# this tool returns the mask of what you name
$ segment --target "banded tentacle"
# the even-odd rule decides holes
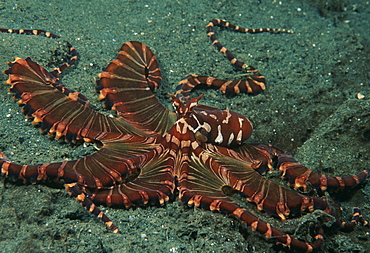
[[[243,162],[245,161],[253,163],[252,167],[256,171],[261,175],[263,175],[269,170],[273,169],[272,165],[273,161],[270,153],[264,149],[252,144],[247,143],[243,143],[243,144],[236,147],[229,148],[225,147],[220,147],[215,145],[209,144],[206,145],[206,148],[209,152],[229,157],[237,160]]]
[[[260,191],[260,186],[266,184],[265,180],[253,169],[253,163],[247,162],[240,162],[234,159],[221,162],[213,157],[210,153],[200,147],[197,142],[191,142],[188,146],[191,150],[189,157],[181,160],[180,168],[179,183],[180,200],[186,203],[190,206],[194,206],[213,211],[218,211],[236,217],[249,226],[255,231],[288,247],[292,247],[301,251],[310,252],[319,247],[323,239],[322,230],[318,229],[314,242],[310,243],[299,240],[276,228],[265,222],[230,200],[228,196],[238,191],[245,194],[251,194],[249,200],[255,202],[260,203],[256,206],[261,207],[270,214],[280,212],[280,206],[276,204],[274,199],[270,197],[264,201],[257,201]],[[302,206],[306,198],[302,198],[297,206]],[[291,197],[288,190],[281,193],[289,195],[284,197]],[[276,185],[270,189],[275,191],[279,188]],[[255,187],[254,181],[258,181],[257,182]],[[284,199],[286,204],[288,199]]]
[[[288,216],[298,214],[304,211],[309,211],[311,212],[316,209],[321,209],[328,213],[332,213],[327,203],[323,200],[319,198],[307,196],[298,193],[287,189],[275,183],[260,175],[256,170],[256,162],[252,163],[247,168],[245,164],[251,163],[246,161],[239,161],[226,156],[211,152],[209,155],[228,170],[227,177],[230,183],[229,186],[238,191],[250,202],[254,202],[256,204],[259,211],[264,211],[269,215],[277,217],[284,221],[285,221]]]
[[[131,160],[135,165],[137,170],[137,174],[133,175],[129,180],[125,180],[121,183],[108,188],[100,189],[89,189],[91,193],[90,199],[95,203],[111,206],[128,208],[132,206],[157,205],[163,205],[170,200],[173,195],[175,187],[174,168],[174,157],[170,155],[168,150],[164,150],[163,146],[159,145],[157,148],[146,154],[139,157],[132,158]]]
[[[15,97],[20,99],[18,104],[25,104],[24,110],[28,117],[34,117],[33,124],[41,123],[41,131],[45,131],[49,134],[55,134],[55,138],[58,139],[64,136],[67,141],[75,141],[84,138],[88,140],[98,139],[101,134],[109,132],[119,134],[132,134],[142,136],[149,135],[138,129],[121,119],[106,116],[95,111],[89,107],[89,102],[80,93],[67,91],[60,83],[59,79],[55,77],[42,67],[28,58],[24,59],[17,58],[14,62],[9,63],[10,68],[3,73],[10,75],[9,78],[5,83],[11,85],[10,91],[15,92]]]
[[[174,170],[174,158],[168,155],[168,151],[166,151],[162,145],[157,145],[154,149],[139,156],[135,155],[119,164],[113,162],[118,160],[115,156],[117,153],[117,149],[122,147],[114,143],[116,150],[112,149],[106,150],[110,153],[105,155],[115,159],[110,163],[111,169],[110,173],[114,174],[118,170],[122,170],[123,165],[127,166],[125,176],[121,180],[117,180],[115,184],[109,187],[104,186],[100,187],[95,187],[91,184],[70,183],[65,185],[68,192],[88,211],[102,220],[113,233],[121,233],[117,226],[96,206],[101,205],[125,208],[129,208],[132,206],[157,205],[163,205],[171,199],[174,193],[175,185],[175,179],[173,174]],[[100,160],[95,162],[101,162]]]
[[[117,226],[110,219],[103,211],[93,203],[89,197],[89,196],[85,189],[80,186],[76,183],[71,183],[69,184],[65,184],[65,187],[66,191],[70,193],[72,197],[73,197],[88,211],[92,214],[99,218],[107,227],[108,229],[114,233],[121,233]]]
[[[272,159],[277,161],[276,165],[270,167],[282,171],[282,178],[288,179],[288,184],[293,186],[294,189],[302,189],[303,191],[307,191],[309,186],[317,190],[324,191],[333,192],[341,190],[353,188],[365,182],[369,175],[369,171],[364,170],[356,175],[341,177],[334,177],[314,172],[306,167],[302,164],[297,162],[290,153],[281,150],[271,145],[256,144],[260,149],[271,154]],[[355,207],[353,211],[353,218],[349,221],[342,221],[340,215],[332,210],[328,213],[337,218],[336,224],[338,228],[345,231],[353,229],[358,223],[364,226],[368,226],[368,222],[362,218],[361,210]]]
[[[309,169],[303,165],[297,162],[290,153],[286,152],[279,155],[277,168],[282,172],[282,177],[286,178],[291,185],[296,189],[301,188],[305,191],[307,190],[309,184],[315,188],[323,191],[327,191],[331,192],[353,187],[358,185],[362,183],[366,180],[369,175],[369,171],[365,170],[356,175],[349,176],[345,177],[333,177],[322,174],[317,173]]]
[[[216,26],[228,28],[241,33],[251,33],[270,32],[274,32],[293,33],[291,30],[281,29],[266,28],[252,29],[248,29],[238,26],[231,24],[225,20],[217,19],[212,19],[207,26],[207,35],[210,39],[212,43],[220,52],[224,53],[225,57],[228,59],[235,68],[244,70],[248,73],[258,73],[258,71],[252,66],[242,62],[236,59],[234,55],[227,49],[221,45],[221,43],[217,39],[214,32],[213,33],[213,28]]]
[[[288,184],[293,186],[295,190],[300,188],[306,192],[308,188],[308,184],[316,189],[332,192],[345,189],[351,188],[363,183],[369,175],[369,171],[365,170],[355,175],[344,177],[334,177],[328,176],[314,172],[295,160],[291,154],[275,147],[269,144],[244,144],[240,146],[230,149],[209,145],[206,147],[213,152],[221,153],[223,155],[242,161],[255,161],[258,165],[255,169],[261,174],[263,174],[269,170],[276,169],[282,172],[282,177],[288,180]]]
[[[230,62],[237,70],[242,70],[246,73],[252,74],[245,79],[233,81],[223,80],[207,76],[191,74],[181,81],[179,83],[176,94],[183,102],[186,102],[192,89],[201,84],[216,87],[224,93],[229,94],[247,93],[256,95],[262,92],[265,88],[266,81],[264,76],[259,73],[257,69],[252,66],[238,60],[236,58],[233,54],[218,41],[214,32],[213,29],[216,26],[233,29],[232,30],[243,33],[275,32],[293,33],[291,30],[266,28],[254,29],[248,29],[231,24],[223,20],[217,19],[213,19],[208,23],[206,32],[212,43]]]
[[[72,93],[74,96],[78,97],[80,102],[89,103],[88,99],[85,96],[78,92],[70,89],[66,87],[59,82],[59,76],[65,69],[76,63],[78,59],[78,53],[76,49],[68,42],[66,42],[69,49],[69,54],[71,58],[57,67],[49,73],[54,79],[58,81],[58,82],[52,82],[52,84],[67,96]],[[19,29],[8,29],[0,28],[0,32],[9,33],[21,34],[32,35],[44,36],[48,38],[59,39],[60,36],[44,30]],[[11,67],[14,62],[12,63],[8,63]],[[3,72],[8,75],[7,71]],[[20,58],[16,57],[16,60]],[[29,59],[31,58],[26,58]]]
[[[310,185],[317,189],[333,191],[342,188],[351,188],[363,183],[366,179],[368,175],[367,171],[348,177],[331,177],[313,172],[294,160],[290,154],[270,145],[262,144],[244,144],[239,147],[231,149],[216,146],[208,144],[207,149],[212,155],[219,159],[218,162],[226,166],[224,163],[231,159],[235,159],[239,162],[252,162],[251,167],[257,172],[262,175],[267,171],[273,169],[280,169],[283,173],[282,177],[288,179],[288,184],[293,185],[295,189],[302,188],[307,189],[306,183],[310,183]],[[253,194],[253,198],[246,199],[257,204],[258,209],[266,211],[269,215],[278,216],[283,220],[290,214],[298,214],[306,209],[311,212],[317,209],[321,209],[337,218],[336,225],[342,230],[349,230],[359,223],[367,227],[367,221],[362,218],[360,210],[355,208],[352,220],[347,222],[341,220],[340,214],[335,213],[331,210],[326,202],[319,198],[313,198],[305,196],[301,194],[292,194],[294,192],[273,184],[267,180],[257,183],[258,179],[251,179],[244,182],[250,187],[258,185],[258,189]],[[242,180],[243,176],[234,172],[238,179]],[[244,191],[241,191],[247,196],[250,195]],[[271,203],[266,206],[263,205],[267,202]],[[288,169],[292,171],[284,173]]]
[[[158,66],[156,59],[151,50],[145,45],[136,41],[131,41],[123,44],[117,58],[113,60],[99,77],[97,90],[101,93],[99,99],[104,100],[106,105],[116,111],[119,117],[127,121],[132,125],[146,131],[162,134],[166,132],[172,126],[176,119],[176,115],[164,108],[152,93],[158,88],[162,78]]]
[[[104,222],[111,231],[115,233],[121,233],[117,227],[96,205],[103,205],[124,208],[129,208],[133,206],[156,205],[161,206],[168,202],[173,196],[175,187],[174,166],[174,157],[168,155],[168,151],[164,150],[163,146],[159,145],[154,149],[146,154],[136,157],[131,158],[127,162],[133,169],[131,174],[118,183],[109,187],[98,188],[89,186],[84,186],[75,183],[66,185],[66,189],[79,201],[81,205]]]
[[[303,191],[307,191],[309,185],[317,190],[333,192],[354,187],[363,183],[368,178],[369,174],[369,170],[364,170],[356,175],[341,177],[334,177],[328,176],[314,172],[295,160],[291,154],[269,144],[245,144],[233,150],[232,152],[237,152],[241,157],[241,158],[254,156],[256,160],[261,160],[254,155],[258,154],[260,155],[264,154],[261,161],[268,164],[268,169],[277,169],[282,172],[282,177],[288,180],[288,184],[293,186],[294,189],[302,189]],[[272,164],[274,160],[276,164]]]
[[[35,183],[39,181],[54,180],[62,180],[66,183],[72,183],[76,182],[80,185],[98,189],[111,186],[117,183],[123,182],[126,178],[130,178],[133,173],[135,173],[138,167],[134,164],[139,164],[142,159],[141,156],[152,150],[156,151],[155,138],[148,138],[126,135],[122,136],[116,135],[108,140],[102,141],[103,145],[98,152],[80,159],[73,161],[65,161],[57,163],[50,163],[34,165],[21,165],[11,162],[2,152],[0,158],[1,175],[26,182]]]
[[[66,161],[57,163],[34,165],[19,165],[8,160],[3,153],[0,153],[0,159],[1,175],[16,180],[33,183],[40,181],[63,180],[67,191],[74,197],[90,212],[100,218],[114,233],[119,233],[118,229],[110,220],[96,205],[104,205],[128,208],[132,206],[155,205],[163,205],[173,197],[175,187],[174,166],[174,154],[169,156],[168,142],[162,139],[162,143],[156,144],[157,138],[146,138],[127,135],[121,136],[117,135],[102,141],[103,145],[100,150],[92,155],[73,161]]]
[[[246,93],[256,95],[265,90],[265,80],[264,76],[258,75],[251,76],[246,79],[237,80],[233,81],[229,80],[223,80],[212,77],[202,75],[190,74],[185,78],[178,83],[177,90],[176,94],[180,97],[184,96],[181,101],[186,101],[189,97],[190,92],[197,86],[203,84],[207,85],[209,87],[214,87],[218,89],[222,92],[228,94],[233,94]]]
[[[48,38],[58,39],[61,37],[60,36],[44,30],[20,29],[8,29],[0,28],[0,32],[5,33],[25,34],[28,35],[39,35],[44,36]],[[55,77],[58,78],[61,73],[67,68],[74,64],[78,59],[78,53],[76,49],[68,42],[67,41],[67,45],[69,49],[70,59],[66,62],[55,68],[50,74]],[[64,89],[68,89],[65,86]]]

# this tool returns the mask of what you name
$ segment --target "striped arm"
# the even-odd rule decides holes
[[[232,81],[218,79],[213,77],[191,74],[179,82],[176,88],[176,96],[184,103],[189,100],[190,97],[189,94],[195,87],[202,84],[219,89],[222,92],[226,94],[233,94],[246,93],[256,95],[262,92],[265,88],[265,77],[261,75],[254,75],[250,76],[245,79]]]
[[[134,205],[138,206],[147,205],[163,205],[171,199],[175,190],[174,164],[174,158],[162,144],[155,144],[156,138],[146,138],[135,136],[121,136],[116,135],[104,140],[102,148],[93,155],[74,161],[67,161],[59,163],[34,165],[18,165],[8,160],[4,154],[0,152],[0,159],[1,175],[16,180],[23,179],[24,183],[51,180],[63,180],[67,191],[74,197],[91,213],[101,219],[113,233],[119,233],[118,229],[114,224],[96,205],[105,205],[128,208]]]
[[[278,156],[278,163],[277,167],[282,173],[282,177],[287,178],[289,183],[294,186],[295,189],[302,188],[305,192],[307,189],[307,182],[314,187],[323,191],[327,190],[332,192],[340,190],[346,188],[350,188],[358,185],[364,182],[369,176],[369,172],[365,170],[356,175],[349,176],[345,177],[334,177],[328,176],[314,172],[303,165],[299,163],[294,159],[292,155],[286,152]]]
[[[182,102],[186,102],[189,98],[189,94],[194,87],[203,84],[220,89],[223,93],[230,94],[246,93],[256,95],[262,92],[266,88],[265,85],[266,81],[264,76],[259,73],[257,69],[252,66],[238,60],[236,58],[233,54],[218,41],[214,32],[213,29],[216,26],[228,28],[238,32],[245,33],[274,32],[279,32],[292,33],[292,31],[283,29],[273,29],[269,28],[253,29],[248,29],[231,24],[223,20],[217,19],[213,19],[208,23],[206,32],[212,43],[230,62],[234,68],[252,74],[245,79],[233,81],[224,80],[213,78],[213,77],[191,74],[183,80],[179,82],[177,89],[176,95]]]
[[[54,34],[46,31],[45,30],[27,29],[10,29],[0,28],[0,32],[5,33],[25,34],[30,35],[41,35],[50,38],[60,38],[60,36]]]
[[[51,134],[55,134],[55,138],[58,139],[64,135],[66,141],[75,141],[82,138],[91,139],[96,139],[104,132],[110,132],[120,134],[131,134],[143,136],[147,136],[147,134],[131,125],[123,120],[106,116],[95,111],[89,107],[89,103],[84,96],[77,92],[71,92],[61,85],[58,79],[53,76],[41,66],[34,62],[30,58],[24,59],[16,58],[15,62],[9,63],[10,68],[4,72],[10,77],[5,83],[11,85],[10,91],[17,93],[15,98],[20,98],[18,104],[25,104],[24,109],[28,116],[34,117],[33,123],[41,123],[41,131],[45,131]]]
[[[91,189],[91,193],[90,198],[94,203],[117,207],[121,207],[128,208],[132,206],[157,205],[163,205],[173,197],[175,187],[174,166],[174,157],[168,156],[168,152],[159,147],[154,156],[150,154],[141,157],[139,163],[137,163],[137,173],[118,184],[108,188],[100,189]]]
[[[100,208],[95,205],[88,196],[89,196],[84,187],[79,186],[77,183],[73,183],[69,184],[65,184],[65,187],[66,191],[70,193],[72,197],[73,197],[88,211],[92,214],[99,218],[108,228],[110,230],[114,233],[118,233],[121,234],[120,230],[118,228],[104,212],[100,210]]]
[[[172,126],[176,119],[176,115],[164,108],[156,98],[153,93],[158,87],[162,78],[157,63],[156,58],[148,47],[140,42],[132,41],[123,44],[117,58],[113,60],[99,77],[97,90],[100,91],[100,99],[105,101],[106,105],[116,111],[120,117],[128,121],[135,126],[146,131],[162,134],[166,132]]]
[[[244,70],[248,73],[258,73],[258,71],[252,66],[242,62],[236,59],[232,53],[227,49],[221,45],[221,44],[217,39],[214,32],[213,33],[213,28],[216,26],[222,27],[229,28],[235,31],[243,33],[249,33],[272,32],[276,32],[293,33],[291,30],[281,29],[264,28],[254,29],[248,29],[238,26],[229,23],[224,20],[218,19],[212,19],[207,26],[207,35],[210,39],[212,43],[220,52],[224,53],[225,56],[231,63],[235,68]]]
[[[106,205],[110,206],[128,208],[132,206],[155,205],[163,205],[173,197],[175,186],[175,179],[173,174],[174,166],[174,159],[169,156],[167,152],[163,152],[163,147],[159,146],[153,156],[149,155],[142,156],[137,164],[138,159],[131,160],[136,166],[134,173],[131,174],[122,181],[110,187],[96,188],[82,186],[76,183],[66,184],[66,190],[79,201],[81,205],[87,209],[91,213],[103,221],[110,230],[115,233],[121,233],[117,227],[96,205]]]
[[[227,162],[223,162],[221,166],[218,160],[216,161],[194,143],[191,145],[197,155],[193,155],[190,157],[182,156],[179,180],[180,201],[187,203],[190,206],[194,206],[213,211],[218,211],[236,217],[256,231],[268,238],[270,238],[288,247],[293,247],[305,252],[310,252],[319,247],[322,241],[322,230],[320,229],[313,243],[304,242],[294,238],[287,234],[273,227],[231,201],[227,196],[233,194],[238,191],[242,192],[246,192],[247,184],[236,178],[241,177],[246,178],[246,175],[251,176],[251,181],[257,180],[257,184],[261,184],[261,176],[251,168],[251,164],[247,162],[243,163],[235,162],[235,160],[230,160]],[[280,206],[273,203],[271,198],[265,201],[264,209],[269,214],[278,210]],[[259,187],[254,187],[256,188],[251,195],[250,201],[256,202],[257,196],[260,196],[262,201],[266,197]],[[257,206],[262,205],[259,201]],[[272,210],[268,209],[271,204]]]
[[[67,68],[72,65],[76,62],[78,58],[78,54],[76,49],[68,42],[67,41],[67,45],[69,49],[70,59],[66,62],[62,64],[58,67],[54,69],[51,73],[54,77],[59,77],[60,74]],[[41,30],[21,29],[8,29],[0,28],[0,32],[7,33],[25,34],[28,35],[39,35],[44,36],[50,38],[57,39],[61,37],[59,36],[54,34],[46,31],[45,30]]]
[[[0,157],[1,175],[16,180],[22,180],[26,183],[28,182],[35,183],[39,181],[52,180],[62,180],[66,183],[77,183],[83,186],[88,186],[92,188],[99,188],[111,186],[126,180],[138,171],[143,160],[151,158],[158,154],[161,151],[154,142],[155,138],[146,138],[134,136],[126,136],[118,137],[103,141],[103,145],[99,151],[89,156],[73,161],[65,161],[57,163],[51,163],[35,165],[21,165],[13,163],[1,152]]]
[[[272,164],[273,163],[272,159],[273,157],[271,151],[265,149],[265,145],[262,144],[262,149],[259,144],[253,144],[245,143],[237,147],[230,148],[217,146],[210,144],[206,144],[206,149],[210,152],[219,156],[220,155],[235,159],[241,162],[248,162],[252,163],[251,167],[261,175],[263,175],[268,171],[273,169]]]
[[[363,183],[369,177],[369,171],[365,170],[355,175],[344,177],[332,177],[317,173],[309,169],[295,160],[292,155],[269,144],[244,144],[240,146],[232,149],[213,146],[214,145],[207,145],[207,149],[213,153],[219,153],[225,156],[236,159],[240,161],[250,161],[255,163],[254,168],[259,174],[263,174],[269,170],[276,169],[280,170],[282,173],[282,177],[288,179],[288,184],[292,185],[296,189],[302,188],[303,191],[307,191],[309,185],[315,188],[323,191],[327,190],[330,192],[341,190],[341,189],[354,187]],[[273,161],[277,161],[277,165],[273,165]]]
[[[209,144],[205,147],[221,166],[230,167],[230,159],[235,159],[240,162],[251,162],[251,168],[260,174],[262,174],[271,169],[276,169],[272,165],[273,160],[278,160],[278,164],[276,167],[286,171],[286,175],[282,175],[292,184],[298,188],[302,187],[306,190],[306,183],[310,182],[310,185],[322,190],[327,189],[331,191],[346,187],[353,187],[364,182],[367,176],[368,171],[364,171],[356,175],[342,178],[338,177],[330,177],[313,172],[294,160],[291,155],[270,145],[260,144],[245,144],[237,148],[231,149],[221,147],[217,147]],[[284,188],[260,177],[253,177],[252,173],[245,170],[238,171],[235,166],[235,162],[231,162],[231,167],[232,175],[236,176],[235,180],[242,180],[243,184],[239,191],[243,193],[246,197],[253,196],[246,199],[256,203],[259,210],[263,210],[274,216],[279,216],[283,221],[287,215],[299,213],[306,208],[310,212],[316,209],[320,209],[332,215],[336,216],[336,226],[344,231],[352,230],[357,224],[368,226],[368,222],[362,218],[361,212],[358,208],[354,208],[353,218],[349,221],[342,221],[338,215],[329,208],[326,202],[319,198],[307,197]],[[279,160],[282,164],[279,168]]]
[[[287,216],[299,214],[303,211],[307,211],[311,212],[316,209],[320,209],[330,214],[332,213],[327,203],[323,199],[303,195],[285,188],[275,183],[260,175],[255,169],[256,163],[239,161],[216,153],[208,153],[217,164],[213,165],[212,169],[216,170],[216,174],[224,175],[224,179],[232,189],[236,190],[250,202],[254,202],[256,204],[259,211],[264,211],[269,215],[279,218],[284,221],[286,220]]]

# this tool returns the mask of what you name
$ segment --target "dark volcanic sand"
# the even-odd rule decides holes
[[[66,41],[72,42],[81,56],[78,64],[63,73],[62,82],[70,88],[80,91],[90,99],[94,108],[105,113],[109,113],[96,98],[94,81],[97,75],[115,56],[122,42],[138,40],[148,45],[158,57],[164,80],[156,96],[170,108],[167,92],[174,92],[177,82],[190,73],[209,75],[219,78],[238,78],[240,73],[234,71],[227,60],[211,45],[205,33],[205,27],[211,18],[221,18],[238,25],[250,28],[270,27],[292,29],[294,34],[241,34],[230,31],[215,29],[219,40],[241,60],[255,66],[269,80],[266,92],[254,97],[242,94],[228,99],[215,90],[196,91],[205,93],[202,103],[219,108],[229,108],[249,117],[256,128],[250,142],[271,143],[294,154],[298,160],[313,170],[330,175],[351,175],[370,168],[370,146],[369,21],[370,5],[368,1],[340,0],[310,1],[182,1],[59,1],[22,0],[0,2],[1,26],[5,28],[44,29],[62,36],[60,40],[12,34],[0,34],[0,69],[5,70],[14,56],[24,57],[28,56],[49,69],[55,67],[64,53]],[[177,201],[163,208],[149,207],[145,209],[127,210],[103,208],[124,234],[120,235],[109,233],[101,222],[86,211],[63,190],[42,185],[17,185],[6,182],[1,184],[0,207],[0,251],[6,252],[273,252],[280,249],[235,220],[218,213],[189,208]],[[0,131],[1,137],[0,150],[14,161],[27,164],[53,162],[76,159],[92,153],[95,149],[90,145],[72,146],[54,141],[39,133],[23,115],[7,91],[9,85],[3,85],[0,91]],[[352,232],[327,233],[321,252],[367,252],[370,247],[370,228],[358,227]],[[365,218],[370,219],[370,183],[355,191],[336,196],[344,208],[344,219],[350,219],[353,206],[361,207]],[[294,231],[301,221],[293,219],[283,223],[262,213],[260,217],[287,231]],[[247,209],[256,212],[256,208],[251,204],[245,204]],[[366,96],[361,100],[356,98],[357,92]],[[6,75],[1,75],[2,82],[6,80]],[[270,178],[278,178],[273,172]]]

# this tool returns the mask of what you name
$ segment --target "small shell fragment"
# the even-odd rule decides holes
[[[363,99],[365,96],[363,94],[359,93],[357,93],[356,96],[357,99]]]

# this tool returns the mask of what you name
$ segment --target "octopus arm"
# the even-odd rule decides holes
[[[115,233],[121,233],[117,226],[113,223],[97,205],[106,205],[110,206],[128,208],[132,206],[155,205],[163,205],[171,199],[174,193],[175,185],[175,181],[173,173],[174,160],[167,155],[167,152],[157,153],[163,151],[159,145],[158,148],[152,150],[148,154],[129,159],[128,164],[132,163],[135,168],[131,170],[132,173],[121,181],[111,186],[98,188],[91,185],[86,186],[76,183],[69,183],[65,185],[67,191],[84,207],[91,213],[103,221],[110,230]],[[153,155],[156,156],[154,160]]]
[[[288,184],[292,185],[296,189],[302,188],[306,192],[309,185],[315,188],[323,191],[327,190],[330,192],[351,188],[361,184],[368,178],[369,172],[368,170],[364,170],[356,175],[341,177],[334,177],[314,172],[295,160],[291,154],[268,144],[244,144],[236,148],[231,149],[209,145],[207,147],[210,151],[220,153],[225,156],[236,159],[240,161],[248,161],[254,163],[253,167],[259,174],[263,174],[268,171],[276,168],[282,172],[282,177],[288,180]]]
[[[168,131],[174,123],[176,119],[176,114],[167,110],[157,99],[153,93],[159,86],[162,78],[156,59],[151,50],[145,45],[136,41],[131,41],[123,44],[117,56],[107,67],[104,72],[99,75],[98,86],[97,90],[101,93],[99,99],[104,100],[106,105],[117,112],[119,117],[129,122],[137,128],[150,132],[162,134]]]
[[[27,116],[34,117],[33,124],[41,123],[41,131],[45,131],[49,134],[55,134],[56,139],[63,137],[68,141],[75,141],[80,139],[91,140],[97,139],[102,133],[133,134],[143,136],[148,136],[148,134],[132,126],[126,120],[106,116],[95,111],[89,107],[89,102],[80,93],[67,90],[64,86],[60,84],[59,79],[54,77],[41,66],[34,62],[29,58],[26,59],[16,58],[15,62],[9,63],[10,68],[4,72],[9,75],[9,79],[5,82],[11,86],[10,91],[15,92],[15,97],[20,99],[18,104],[25,104],[24,110]]]
[[[332,213],[327,203],[320,198],[305,196],[294,191],[289,190],[282,186],[275,183],[260,175],[255,167],[264,163],[256,163],[254,160],[250,161],[243,161],[215,153],[211,151],[210,156],[216,161],[218,165],[213,166],[219,175],[223,176],[225,182],[233,189],[241,193],[247,200],[256,204],[259,211],[264,211],[269,215],[276,217],[280,217],[281,220],[286,220],[287,216],[299,214],[303,211],[309,211],[311,212],[316,209],[321,209],[328,213]]]
[[[309,184],[316,188],[323,191],[327,190],[331,192],[354,187],[364,182],[368,177],[369,173],[366,169],[356,175],[341,177],[336,177],[328,176],[314,172],[303,165],[299,163],[293,158],[291,154],[286,152],[278,155],[278,161],[277,168],[283,173],[283,177],[288,179],[289,183],[294,186],[295,189],[302,188],[305,192],[307,189]]]
[[[132,206],[157,205],[163,205],[170,200],[173,195],[175,187],[175,180],[173,172],[174,163],[174,159],[168,155],[168,152],[163,150],[159,145],[158,147],[147,154],[130,159],[136,165],[137,173],[129,178],[110,187],[99,189],[90,189],[92,193],[91,198],[96,204],[100,204],[118,207],[128,208]]]
[[[153,143],[154,139],[134,136],[128,136],[126,135],[120,138],[116,137],[105,141],[99,151],[89,156],[73,161],[65,161],[57,163],[50,163],[34,165],[21,165],[11,162],[2,152],[0,158],[1,174],[7,177],[18,179],[22,179],[26,183],[28,182],[35,183],[39,181],[54,180],[63,180],[64,183],[72,183],[76,182],[80,185],[98,189],[100,188],[112,186],[112,185],[130,180],[140,169],[140,165],[145,156],[154,156],[157,151],[157,145]]]
[[[239,162],[232,161],[220,163],[206,152],[194,152],[198,155],[193,155],[182,162],[181,167],[182,172],[179,178],[179,184],[180,200],[186,203],[190,206],[195,206],[207,210],[216,211],[233,216],[239,219],[244,223],[267,238],[270,238],[286,246],[297,248],[306,252],[309,252],[319,247],[322,241],[322,231],[320,228],[315,238],[314,242],[310,243],[302,241],[292,237],[267,223],[232,201],[228,196],[236,190],[238,182],[232,179],[234,171],[240,177],[243,170],[247,169],[246,174],[254,174],[253,178],[260,177],[260,175],[246,164],[241,168]],[[240,166],[234,170],[232,166],[237,164]]]

